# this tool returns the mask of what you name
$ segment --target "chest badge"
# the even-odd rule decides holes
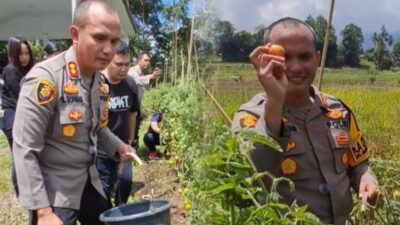
[[[347,133],[342,132],[340,133],[336,136],[336,140],[339,145],[348,145],[350,144],[350,140],[349,135],[345,134]]]
[[[290,140],[286,148],[286,152],[287,152],[295,148],[296,147],[296,143],[295,142],[291,140],[291,142]]]
[[[65,85],[64,85],[63,89],[65,93],[72,94],[77,94],[79,91],[78,87],[73,83],[71,82],[69,82]]]
[[[297,169],[297,162],[294,160],[289,158],[285,158],[281,163],[281,170],[284,176],[285,175],[291,175],[295,174],[295,173]]]
[[[101,92],[99,93],[105,94],[105,95],[109,93],[109,88],[107,84],[100,84],[98,90]]]
[[[69,62],[68,65],[68,71],[71,78],[79,78],[78,68],[76,63],[74,62]]]
[[[331,110],[327,112],[326,115],[328,118],[335,119],[339,119],[343,117],[343,112],[339,110]]]
[[[80,119],[82,116],[83,115],[82,112],[77,109],[75,109],[71,110],[68,114],[68,117],[71,119],[76,121]]]
[[[65,124],[62,128],[62,135],[65,137],[74,137],[76,133],[76,127],[74,125],[70,124],[66,125]]]

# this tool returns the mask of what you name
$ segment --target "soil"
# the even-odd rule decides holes
[[[168,200],[172,203],[171,212],[171,225],[179,225],[185,223],[186,212],[184,206],[184,200],[182,196],[178,191],[180,187],[176,174],[172,166],[168,165],[167,161],[163,159],[149,161],[141,166],[137,166],[134,168],[135,172],[133,185],[133,189],[134,195],[137,200],[141,199],[147,195],[152,195],[154,199],[164,199]]]

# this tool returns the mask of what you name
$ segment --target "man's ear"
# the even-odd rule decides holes
[[[75,25],[71,25],[69,28],[70,37],[71,37],[73,44],[76,44],[78,42],[79,38],[79,28]]]

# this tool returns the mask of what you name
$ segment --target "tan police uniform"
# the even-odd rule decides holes
[[[143,73],[138,65],[135,66],[131,67],[128,72],[128,75],[134,78],[135,81],[138,88],[138,92],[139,102],[142,99],[145,89],[149,87],[151,79],[151,74],[146,75],[144,74]]]
[[[105,145],[105,149],[110,149],[109,156],[115,156],[118,143],[122,143],[117,137],[110,132],[107,126],[108,114],[108,86],[104,81],[104,77],[97,71],[93,77],[92,83],[84,80],[78,66],[72,48],[65,52],[48,60],[35,65],[23,80],[14,123],[14,157],[20,191],[19,201],[22,207],[31,210],[49,206],[79,209],[82,192],[89,175],[93,186],[104,196],[103,192],[94,163],[97,150],[96,146],[98,138],[101,145]]]
[[[241,106],[234,116],[232,128],[237,134],[243,127],[253,127],[276,140],[282,148],[283,153],[268,148],[260,144],[255,144],[256,149],[252,153],[252,158],[259,171],[268,171],[279,177],[284,176],[289,178],[295,183],[295,191],[290,192],[288,185],[283,183],[278,186],[278,190],[283,197],[283,201],[288,204],[296,200],[299,205],[308,204],[308,210],[318,216],[324,223],[343,224],[349,218],[353,205],[350,189],[352,186],[357,193],[361,179],[376,179],[369,167],[368,160],[369,154],[359,130],[352,112],[345,104],[335,97],[318,92],[314,86],[310,90],[315,102],[307,108],[294,108],[284,104],[281,133],[280,137],[276,137],[266,128],[264,116],[264,107],[267,97],[264,93],[257,94],[251,101]],[[268,188],[271,184],[270,179],[264,178],[264,183]]]

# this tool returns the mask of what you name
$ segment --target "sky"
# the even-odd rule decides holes
[[[311,14],[314,18],[319,15],[329,18],[328,17],[331,0],[212,0],[215,9],[219,18],[223,20],[228,20],[233,24],[237,31],[242,30],[253,32],[255,27],[261,24],[268,25],[272,22],[282,17],[289,16],[305,20],[307,16]],[[380,30],[381,26],[385,25],[386,29],[391,33],[400,32],[400,0],[336,0],[332,22],[332,24],[336,31],[336,35],[339,36],[339,34],[347,24],[353,23],[361,28],[364,33],[372,33]]]

